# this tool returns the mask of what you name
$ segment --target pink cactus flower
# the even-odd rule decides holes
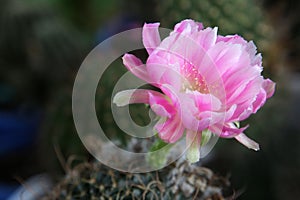
[[[149,55],[145,65],[138,58],[130,54],[124,54],[123,63],[134,75],[159,88],[161,92],[140,89],[123,91],[119,92],[114,98],[114,103],[121,106],[131,103],[142,103],[149,104],[151,108],[160,118],[154,128],[158,133],[159,137],[166,142],[173,143],[185,136],[186,142],[189,147],[186,158],[192,162],[198,161],[200,157],[200,147],[203,134],[215,134],[223,138],[234,138],[250,149],[259,150],[259,145],[244,134],[246,127],[240,128],[238,124],[262,107],[266,100],[273,95],[275,88],[275,83],[268,79],[264,79],[261,73],[263,69],[261,54],[257,54],[256,47],[252,41],[248,42],[238,35],[221,36],[217,34],[217,28],[204,28],[202,24],[191,20],[184,20],[176,25],[170,35],[161,41],[159,33],[159,23],[145,24],[143,28],[143,43]]]

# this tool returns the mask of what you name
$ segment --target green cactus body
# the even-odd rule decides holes
[[[206,200],[211,199],[218,200],[225,199],[223,194],[225,189],[230,187],[227,179],[217,176],[209,169],[195,165],[191,165],[182,159],[163,169],[156,172],[138,174],[134,174],[117,171],[109,168],[97,162],[89,163],[82,163],[69,172],[61,182],[54,189],[48,196],[43,198],[43,200],[52,199],[62,200],[85,199],[92,200],[96,199],[105,200],[116,200],[149,199],[162,200],[201,199]]]

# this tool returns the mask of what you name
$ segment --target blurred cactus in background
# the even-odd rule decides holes
[[[259,2],[254,0],[204,0],[167,0],[165,1],[157,1],[158,5],[156,9],[158,15],[161,19],[161,23],[162,27],[171,28],[178,22],[184,19],[189,18],[203,23],[205,27],[218,27],[218,33],[222,35],[239,34],[247,40],[253,40],[258,47],[258,51],[263,53],[264,59],[264,66],[268,66],[266,70],[272,71],[277,70],[271,65],[271,61],[267,58],[271,59],[271,42],[273,39],[274,34],[272,26],[270,26],[266,16],[263,12]]]
[[[99,28],[99,24],[105,23],[108,19],[113,17],[120,12],[120,6],[118,6],[119,0],[100,0],[102,1],[96,0],[45,0],[50,4],[57,9],[60,14],[60,16],[67,20],[71,24],[77,28],[80,29],[83,34],[90,39],[91,35],[95,33],[95,31]],[[30,0],[37,2],[40,0]]]
[[[72,82],[73,77],[77,68],[81,61],[85,47],[79,32],[67,25],[55,12],[48,4],[28,1],[8,0],[2,0],[0,19],[0,87],[1,92],[0,113],[6,116],[16,117],[15,121],[5,124],[5,119],[0,119],[1,125],[0,135],[9,140],[9,143],[15,144],[20,140],[25,140],[32,139],[26,146],[19,147],[14,149],[15,152],[8,152],[2,160],[4,168],[7,166],[8,171],[3,172],[9,176],[10,172],[13,173],[22,174],[20,168],[30,165],[32,169],[27,171],[33,172],[39,165],[37,164],[32,167],[33,160],[37,159],[39,152],[42,160],[47,156],[51,158],[48,153],[49,149],[53,149],[53,142],[52,138],[55,134],[51,128],[41,131],[42,124],[50,118],[48,114],[47,107],[52,104],[53,100],[63,99],[65,101],[66,89]],[[35,128],[26,131],[26,124],[32,116],[38,110],[39,114],[35,121]],[[67,118],[57,118],[48,122],[51,126],[59,128],[56,124],[58,120],[63,123]],[[35,150],[38,145],[45,147],[51,147],[45,152]],[[27,158],[26,153],[31,155],[32,160]],[[0,140],[7,145],[9,144],[4,140]],[[45,138],[40,142],[39,137]],[[19,172],[14,172],[17,168],[19,168]],[[12,153],[17,156],[10,157]],[[65,141],[71,140],[72,136]],[[71,106],[71,98],[69,103]]]
[[[76,35],[76,31],[71,29],[65,24],[64,25],[50,8],[43,4],[37,4],[23,3],[14,0],[5,2],[4,8],[0,15],[0,61],[1,65],[0,72],[0,81],[14,88],[17,95],[16,99],[21,102],[40,103],[44,103],[50,95],[50,93],[54,91],[69,79],[70,73],[76,69],[81,54],[80,45],[80,40]]]
[[[66,82],[65,87],[57,91],[56,97],[51,100],[47,107],[46,119],[43,128],[44,138],[42,138],[43,144],[47,143],[47,146],[43,145],[43,149],[51,149],[52,155],[54,154],[53,149],[53,144],[59,149],[66,158],[72,155],[88,157],[87,153],[80,141],[73,121],[72,110],[72,81]],[[58,10],[65,9],[70,9],[63,14],[70,14],[69,19],[72,24],[77,23],[76,19],[80,20],[84,12],[92,11],[88,14],[97,17],[97,21],[90,21],[93,17],[88,20],[80,21],[84,24],[74,24],[78,27],[84,28],[80,32],[89,37],[87,43],[90,50],[96,45],[119,31],[137,27],[141,22],[141,16],[139,15],[132,17],[133,13],[123,12],[118,12],[119,16],[105,16],[96,14],[107,7],[114,10],[119,10],[128,6],[123,2],[119,5],[114,2],[104,1],[101,3],[95,1],[81,2],[86,5],[80,8],[75,5],[68,7],[68,0],[57,2],[53,3],[59,6]],[[111,110],[111,102],[112,92],[117,81],[127,71],[123,64],[121,58],[114,61],[105,72],[99,82],[95,97],[97,117],[103,131],[107,133],[107,137],[115,141],[117,145],[125,146],[129,137],[119,129],[114,121]],[[130,112],[134,120],[141,125],[145,125],[148,119],[147,112],[141,112],[142,105],[135,105],[130,107]],[[50,167],[54,162],[57,168],[57,161],[54,155],[47,161]],[[138,1],[133,0],[128,4],[132,5]],[[77,63],[76,70],[80,67],[81,63]],[[76,73],[70,75],[74,80]],[[136,7],[130,9],[135,13]],[[82,9],[82,13],[75,12]],[[122,18],[122,20],[118,20],[115,18]],[[76,1],[79,5],[81,1]],[[140,7],[140,2],[137,6]]]
[[[277,51],[280,51],[280,55],[279,55],[284,62],[285,68],[289,67],[288,68],[293,71],[300,72],[300,61],[299,57],[300,53],[300,16],[299,11],[300,5],[300,1],[294,0],[264,0],[264,7],[272,25],[276,28],[276,45]]]

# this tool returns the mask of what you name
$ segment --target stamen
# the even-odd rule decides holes
[[[192,66],[188,64],[184,64],[181,69],[188,83],[183,84],[183,90],[187,90],[187,89],[195,91],[198,91],[205,94],[209,93],[209,91],[204,79],[199,72],[199,71]]]

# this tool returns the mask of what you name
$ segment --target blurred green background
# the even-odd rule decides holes
[[[74,126],[71,109],[71,100],[73,82],[77,71],[88,52],[105,39],[123,30],[142,26],[144,22],[161,22],[162,27],[171,28],[182,19],[189,18],[203,22],[205,26],[219,26],[219,34],[240,34],[248,40],[254,40],[263,56],[264,68],[264,75],[274,80],[278,84],[276,93],[259,112],[243,123],[251,123],[247,133],[261,144],[261,151],[254,153],[232,140],[219,140],[212,153],[200,163],[225,176],[229,174],[232,185],[240,199],[297,199],[300,195],[300,118],[300,73],[299,50],[300,46],[299,1],[293,0],[266,0],[262,1],[246,0],[127,0],[0,0],[0,175],[0,185],[10,185],[9,189],[0,190],[0,199],[5,199],[18,183],[16,176],[25,180],[35,174],[44,173],[50,174],[54,182],[64,174],[62,162],[73,155],[80,160],[88,160],[92,159],[79,140]],[[105,73],[99,84],[96,97],[98,118],[105,132],[109,132],[109,137],[120,138],[120,131],[113,121],[110,109],[110,101],[112,89],[117,80],[126,70],[123,66],[121,60],[117,59]],[[131,113],[138,124],[147,123],[146,114],[141,113],[142,106],[131,106]],[[122,135],[122,141],[127,140]],[[143,52],[138,54],[144,56]]]

